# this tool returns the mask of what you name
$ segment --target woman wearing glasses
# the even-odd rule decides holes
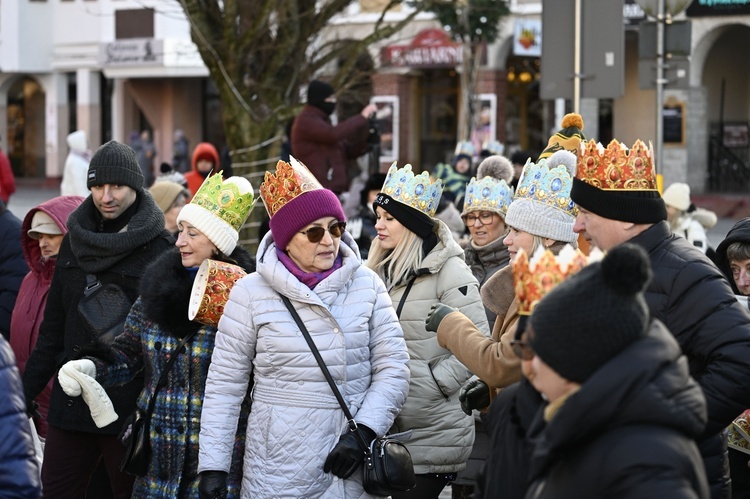
[[[290,157],[290,163],[278,162],[275,174],[267,172],[259,191],[270,217],[270,232],[262,239],[257,254],[257,272],[240,279],[233,288],[219,326],[201,419],[200,448],[201,498],[221,497],[226,490],[226,476],[232,464],[232,436],[241,416],[239,406],[252,378],[252,407],[250,411],[243,472],[242,497],[367,497],[362,485],[363,454],[330,387],[301,330],[281,298],[287,296],[324,359],[366,442],[387,433],[403,404],[409,389],[408,356],[403,334],[384,284],[376,274],[362,265],[356,243],[347,232],[343,210],[334,192],[324,189],[304,165]]]
[[[521,375],[519,360],[513,353],[510,344],[515,334],[518,317],[518,301],[515,296],[512,269],[508,266],[495,274],[482,288],[483,303],[499,316],[490,338],[486,338],[471,320],[445,304],[438,304],[431,310],[426,321],[428,329],[437,331],[439,344],[449,350],[479,378],[471,381],[462,389],[459,396],[462,409],[469,415],[473,409],[487,409],[495,391],[518,381]],[[556,254],[567,244],[576,247],[577,235],[573,231],[576,209],[569,196],[576,165],[576,156],[566,151],[559,151],[546,160],[539,160],[537,164],[527,162],[505,220],[510,229],[504,240],[513,261],[521,248],[530,256],[540,247],[549,249]]]
[[[444,302],[462,311],[488,335],[487,319],[481,304],[477,281],[463,260],[463,251],[453,239],[447,225],[433,217],[442,192],[441,180],[431,183],[426,172],[414,176],[410,164],[399,170],[394,163],[388,172],[383,188],[374,203],[378,236],[371,246],[367,265],[383,277],[400,319],[410,356],[411,384],[408,398],[395,422],[393,432],[411,431],[411,439],[406,443],[411,453],[417,477],[416,487],[409,492],[393,495],[393,499],[410,498],[435,498],[466,464],[474,439],[474,418],[462,414],[455,394],[472,375],[450,352],[439,347],[434,334],[425,330],[424,319],[433,303]]]

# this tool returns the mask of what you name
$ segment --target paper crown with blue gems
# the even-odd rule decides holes
[[[443,189],[442,181],[439,179],[432,182],[427,172],[423,172],[417,175],[413,173],[411,165],[407,164],[402,168],[398,168],[395,160],[389,169],[381,192],[388,195],[394,200],[413,208],[431,217],[435,214]]]
[[[475,211],[489,211],[497,213],[504,218],[513,199],[514,194],[513,189],[503,180],[499,180],[493,177],[488,176],[479,180],[472,178],[467,186],[464,205],[464,213]]]
[[[558,151],[547,159],[539,160],[536,164],[528,160],[525,166],[514,196],[506,217],[506,223],[512,227],[531,234],[559,241],[573,243],[577,242],[577,235],[572,231],[577,213],[577,207],[570,197],[575,170],[576,156],[567,151]]]

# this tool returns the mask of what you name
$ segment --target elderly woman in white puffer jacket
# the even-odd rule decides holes
[[[252,406],[248,422],[242,498],[287,497],[323,498],[368,497],[363,488],[361,466],[363,454],[330,387],[296,323],[280,297],[287,295],[312,337],[358,425],[358,429],[367,441],[387,433],[407,397],[409,386],[409,360],[402,330],[382,280],[373,272],[362,265],[355,241],[345,231],[345,216],[335,193],[322,188],[306,168],[292,158],[291,165],[280,161],[275,175],[267,174],[260,194],[271,216],[270,231],[261,242],[257,255],[257,271],[235,283],[221,319],[208,378],[201,422],[199,468],[201,473],[200,498],[221,497],[231,462],[232,440],[238,421],[240,403],[252,377]]]

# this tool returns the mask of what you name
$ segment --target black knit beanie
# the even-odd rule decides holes
[[[90,161],[87,177],[87,187],[98,186],[105,184],[127,185],[137,191],[142,190],[144,178],[133,149],[126,145],[113,140],[100,146],[96,151]]]
[[[312,105],[321,104],[327,98],[334,94],[334,90],[332,86],[319,80],[314,80],[309,83],[307,94],[307,103]]]
[[[571,192],[571,200],[584,209],[602,217],[614,220],[639,224],[657,223],[667,219],[666,205],[657,191],[642,191],[606,190],[600,189],[574,177]]]
[[[530,318],[531,330],[526,332],[531,346],[539,358],[564,378],[581,384],[603,365],[638,339],[646,335],[649,318],[649,311],[642,293],[651,278],[650,264],[644,249],[632,244],[624,244],[614,248],[607,253],[601,262],[592,263],[548,293],[536,306]]]
[[[405,227],[423,239],[427,239],[433,232],[434,228],[434,223],[433,219],[424,213],[403,203],[397,201],[385,194],[380,192],[373,203],[373,207],[379,206],[389,213]]]

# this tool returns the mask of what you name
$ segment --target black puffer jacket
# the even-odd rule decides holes
[[[648,252],[654,276],[645,294],[652,317],[661,320],[676,338],[689,362],[691,376],[700,384],[706,398],[708,413],[708,423],[699,443],[713,497],[728,497],[728,484],[725,463],[725,445],[719,433],[750,404],[750,329],[750,316],[737,301],[725,278],[705,255],[682,238],[672,234],[666,222],[660,222],[628,241],[642,246]]]
[[[120,416],[118,420],[103,428],[97,428],[91,417],[89,408],[81,397],[69,397],[62,390],[56,376],[57,369],[66,361],[80,357],[83,352],[93,353],[103,349],[92,334],[88,332],[78,313],[78,308],[86,283],[86,275],[71,247],[71,232],[64,237],[61,245],[38,341],[29,359],[23,376],[24,390],[27,400],[35,398],[54,375],[54,383],[48,415],[49,424],[65,430],[101,434],[118,435],[124,421],[135,409],[135,401],[144,384],[143,375],[120,387],[107,389],[107,394],[113,403],[115,412]],[[164,228],[161,218],[162,231],[159,235],[96,275],[102,284],[114,283],[121,287],[133,303],[138,296],[140,279],[146,267],[173,244],[174,240]],[[139,195],[141,205],[133,217],[145,217],[142,212],[158,209],[151,199]],[[75,211],[87,209],[86,201]]]
[[[726,238],[720,243],[716,250],[716,263],[719,268],[724,274],[735,294],[739,295],[741,294],[735,285],[727,255],[727,249],[733,242],[741,242],[750,245],[750,218],[745,218],[738,221],[727,234]]]
[[[705,400],[698,385],[689,376],[687,363],[674,339],[659,321],[653,321],[647,336],[635,342],[603,366],[584,382],[579,390],[567,399],[536,439],[531,460],[531,485],[526,495],[527,499],[632,498],[689,499],[708,498],[708,488],[700,455],[693,439],[701,434],[706,418]]]

